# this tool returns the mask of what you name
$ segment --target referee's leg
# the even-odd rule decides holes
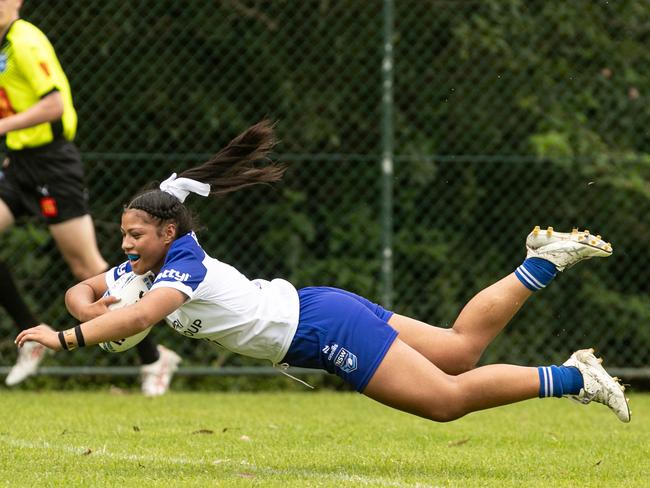
[[[94,226],[91,216],[88,214],[73,218],[64,222],[50,225],[49,229],[60,251],[75,277],[80,281],[92,276],[98,275],[108,268],[108,264],[103,258],[98,248]]]
[[[15,219],[13,214],[6,203],[0,198],[0,233],[5,231],[15,223]]]

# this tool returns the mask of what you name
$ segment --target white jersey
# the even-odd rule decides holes
[[[181,307],[166,318],[168,325],[181,334],[191,338],[208,340],[239,354],[269,360],[276,364],[285,356],[297,328],[299,317],[299,300],[297,291],[291,283],[281,279],[269,281],[257,279],[251,281],[233,267],[207,255],[192,232],[174,241],[168,252],[164,263],[154,282],[152,289],[170,287],[179,290],[188,297]],[[126,262],[106,272],[106,280],[109,288],[118,277],[132,270],[130,264]]]

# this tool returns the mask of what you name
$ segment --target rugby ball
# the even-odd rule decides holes
[[[109,290],[103,296],[116,296],[121,300],[108,306],[109,310],[116,310],[135,303],[141,299],[149,290],[153,284],[154,276],[152,272],[142,275],[137,275],[133,272],[129,272],[119,278]],[[141,332],[132,336],[121,339],[99,343],[99,347],[105,351],[113,353],[123,352],[133,347],[143,340],[148,334],[152,327],[149,327]]]

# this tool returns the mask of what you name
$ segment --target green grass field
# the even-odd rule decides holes
[[[110,486],[128,487],[233,486],[385,486],[390,487],[419,486],[557,487],[561,486],[646,487],[650,482],[650,395],[632,395],[633,422],[622,424],[602,405],[582,406],[566,400],[535,400],[503,408],[476,413],[450,424],[437,424],[384,407],[358,394],[327,392],[305,393],[172,393],[161,398],[147,399],[135,394],[117,395],[98,392],[56,392],[40,393],[3,390],[1,394],[0,461],[0,485],[35,487]]]

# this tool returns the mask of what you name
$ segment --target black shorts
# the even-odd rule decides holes
[[[26,216],[38,216],[48,224],[55,224],[88,214],[88,193],[84,183],[84,173],[79,151],[73,143],[65,140],[58,140],[44,146],[17,151],[9,151],[8,156],[11,164],[0,173],[0,197],[7,205],[15,218]]]

